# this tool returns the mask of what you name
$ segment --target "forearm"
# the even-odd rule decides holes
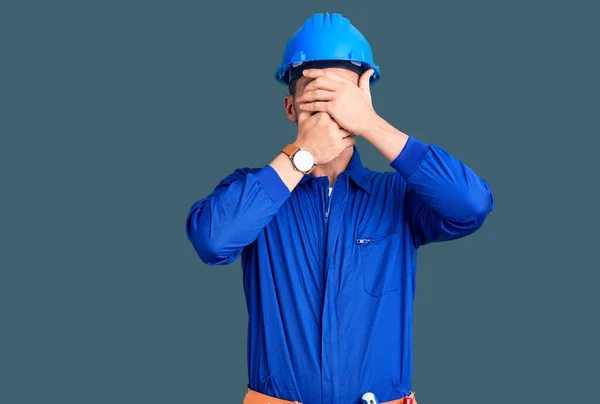
[[[369,142],[390,162],[394,161],[400,154],[404,148],[409,138],[410,137],[397,129],[382,118],[377,115],[362,135]]]
[[[293,164],[290,158],[285,153],[280,153],[271,161],[269,165],[275,170],[281,179],[286,185],[290,192],[293,191],[303,177],[304,175],[303,173],[294,169]]]
[[[290,190],[274,167],[267,165],[254,174],[246,169],[239,169],[221,182],[210,195],[194,204],[189,212],[187,220],[187,233],[189,238],[202,260],[209,264],[223,264],[233,262],[245,246],[251,243],[276,214],[281,206],[290,195]],[[283,167],[283,176],[288,175]]]
[[[486,182],[476,175],[473,170],[438,146],[426,144],[401,132],[381,118],[377,117],[363,136],[379,150],[390,162],[392,167],[403,177],[411,191],[421,200],[443,218],[460,222],[469,221],[474,217],[486,216],[493,206],[493,198],[489,187]]]

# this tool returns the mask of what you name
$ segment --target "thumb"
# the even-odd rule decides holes
[[[371,77],[374,73],[374,69],[369,69],[362,74],[359,80],[359,88],[364,91],[368,93],[370,90],[370,79]]]

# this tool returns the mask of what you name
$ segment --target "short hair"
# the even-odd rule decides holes
[[[291,80],[288,85],[289,93],[292,97],[294,97],[296,93],[297,82],[297,78],[296,80]]]

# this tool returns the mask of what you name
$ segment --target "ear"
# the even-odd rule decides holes
[[[290,122],[296,122],[298,118],[294,106],[293,102],[294,102],[293,96],[287,94],[284,98],[284,104],[285,112],[287,117]]]

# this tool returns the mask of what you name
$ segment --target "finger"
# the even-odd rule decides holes
[[[304,91],[303,94],[296,98],[297,103],[301,103],[319,101],[330,101],[335,97],[335,92],[331,91],[324,90],[318,89],[314,89],[316,90]]]
[[[319,77],[324,77],[340,82],[352,81],[344,76],[331,71],[327,71],[323,69],[305,69],[303,72],[303,76],[315,79]]]
[[[323,101],[314,101],[316,102],[311,102],[303,103],[298,105],[298,108],[304,111],[321,112],[330,112],[331,110],[331,102]]]
[[[357,84],[356,80],[342,74],[338,72],[332,71],[328,71],[328,78],[331,78],[342,83],[347,83],[356,86]]]
[[[370,79],[371,77],[374,73],[374,69],[369,69],[362,74],[359,80],[359,87],[364,91],[369,91],[370,85]]]
[[[304,91],[310,91],[316,89],[321,89],[331,91],[335,91],[339,89],[340,83],[327,77],[318,77],[310,82],[304,87]]]

